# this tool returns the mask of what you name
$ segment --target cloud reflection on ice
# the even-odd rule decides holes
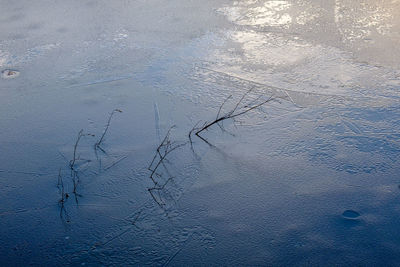
[[[220,9],[220,11],[228,17],[232,21],[240,25],[247,25],[278,26],[289,26],[292,21],[292,19],[288,12],[291,5],[288,1],[269,1],[265,2],[260,5],[260,1],[237,1],[231,6]]]

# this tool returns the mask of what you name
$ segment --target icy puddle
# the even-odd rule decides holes
[[[0,33],[0,265],[145,266],[224,266],[375,265],[396,266],[400,259],[399,213],[400,121],[400,2],[391,0],[358,2],[342,0],[330,1],[299,0],[279,1],[256,0],[236,1],[118,1],[59,2],[49,1],[32,2],[22,1],[2,3]]]

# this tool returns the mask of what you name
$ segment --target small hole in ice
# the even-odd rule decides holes
[[[349,219],[357,219],[360,215],[359,213],[353,210],[347,210],[343,212],[342,215],[344,218]]]
[[[7,69],[2,71],[2,78],[7,79],[15,78],[19,76],[20,72],[16,70],[13,70]]]

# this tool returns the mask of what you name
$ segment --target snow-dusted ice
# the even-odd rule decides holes
[[[396,266],[400,260],[400,201],[400,0],[336,0],[330,1],[308,0],[228,0],[198,1],[176,0],[100,1],[0,0],[0,265],[25,266],[30,264],[44,266],[72,265],[99,266],[208,266]],[[239,113],[271,97],[271,101],[231,119],[226,119],[202,131],[199,139],[195,132],[217,118]]]

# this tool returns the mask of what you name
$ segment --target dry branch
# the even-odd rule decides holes
[[[107,133],[111,123],[112,118],[116,112],[121,113],[123,112],[119,109],[115,109],[111,112],[104,130],[103,133],[100,138],[95,144],[95,146],[94,144],[95,150],[99,149],[103,152],[105,153],[105,151],[101,146],[102,143],[106,134]]]
[[[164,189],[169,182],[173,180],[173,177],[169,177],[166,181],[160,181],[162,177],[162,174],[157,172],[162,165],[166,171],[167,170],[165,164],[167,160],[167,156],[173,151],[187,144],[185,143],[180,143],[174,142],[170,140],[170,131],[176,126],[172,126],[168,131],[166,135],[159,146],[157,147],[156,152],[148,168],[149,171],[151,171],[150,178],[155,186],[148,188],[148,190],[152,197],[158,205],[162,207],[164,204],[161,199],[160,191],[164,190]],[[160,200],[157,199],[154,194],[154,191],[158,192],[159,198]]]
[[[78,145],[82,137],[86,136],[90,136],[94,137],[96,135],[90,134],[85,134],[83,133],[83,129],[81,129],[78,134],[78,136],[74,145],[73,156],[73,157],[70,161],[69,165],[71,170],[75,170],[75,165],[76,161],[80,159],[78,155],[77,156],[77,151]]]
[[[233,109],[223,115],[221,115],[224,106],[228,101],[228,100],[232,98],[232,95],[228,96],[220,106],[217,113],[215,120],[208,122],[206,121],[201,127],[197,127],[198,123],[193,127],[189,133],[189,140],[192,146],[192,137],[191,137],[193,133],[202,140],[211,146],[214,146],[208,142],[205,138],[200,135],[203,131],[207,130],[214,125],[218,125],[221,130],[225,131],[222,124],[224,121],[230,119],[235,120],[235,118],[243,115],[262,106],[267,103],[275,99],[271,96],[266,99],[262,100],[262,96],[260,96],[254,100],[244,105],[243,102],[248,95],[253,89],[253,88],[245,93],[236,104]]]
[[[71,172],[71,177],[73,184],[73,191],[72,193],[74,194],[76,203],[78,203],[78,198],[76,197],[80,196],[77,192],[77,187],[79,183],[79,180],[78,171],[75,167],[76,161],[79,160],[80,160],[80,158],[77,153],[78,146],[80,141],[82,137],[86,136],[90,136],[94,137],[94,135],[92,134],[85,134],[83,133],[83,129],[81,129],[78,134],[77,140],[76,141],[74,145],[73,157],[70,161],[69,165]]]
[[[70,220],[68,213],[65,207],[65,203],[68,199],[69,198],[69,194],[65,192],[63,180],[61,174],[61,167],[59,170],[57,188],[58,186],[59,192],[61,197],[58,202],[60,207],[60,218],[62,219],[66,218],[66,222],[69,222]]]

